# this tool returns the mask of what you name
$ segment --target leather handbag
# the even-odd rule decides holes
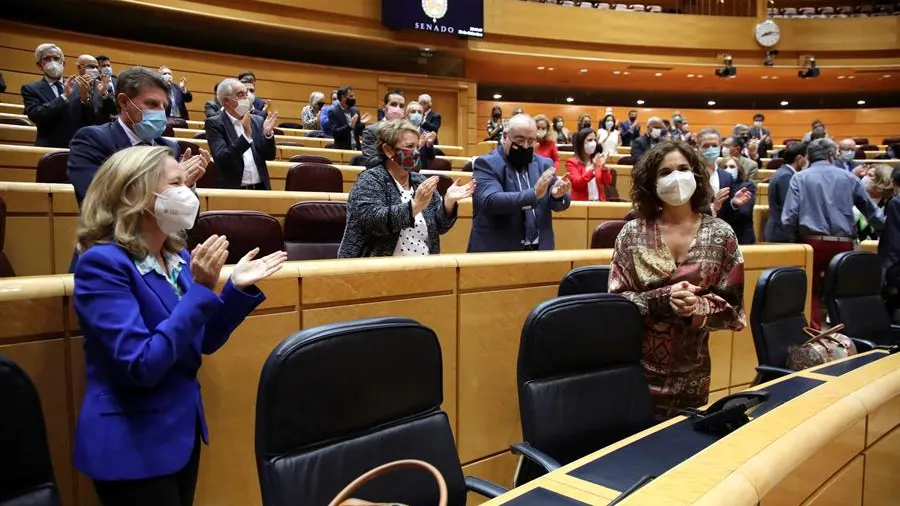
[[[439,506],[447,506],[448,500],[448,494],[446,482],[438,469],[425,461],[409,459],[390,462],[377,467],[363,474],[348,485],[330,502],[328,506],[404,506],[399,503],[374,503],[358,499],[351,498],[352,494],[369,481],[395,470],[403,468],[423,468],[431,473],[438,485],[439,493]]]
[[[809,327],[804,328],[804,332],[811,338],[799,346],[793,346],[788,349],[787,367],[792,370],[797,371],[820,365],[857,354],[857,350],[852,340],[839,332],[844,328],[843,323],[824,331],[818,331]]]

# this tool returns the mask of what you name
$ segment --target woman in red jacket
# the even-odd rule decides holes
[[[540,114],[534,117],[534,119],[537,129],[537,143],[533,153],[553,160],[554,166],[558,167],[559,161],[560,160],[556,140],[556,132],[550,128],[550,122],[546,115]]]
[[[612,172],[605,167],[606,155],[602,153],[602,148],[598,145],[596,133],[590,128],[583,128],[573,137],[573,145],[574,155],[566,161],[566,168],[571,184],[571,200],[576,201],[607,201],[605,187],[612,184]]]

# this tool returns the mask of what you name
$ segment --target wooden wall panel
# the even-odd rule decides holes
[[[863,456],[857,456],[810,497],[802,506],[862,506],[864,466],[864,460]]]
[[[865,475],[863,500],[863,506],[893,506],[900,495],[900,467],[897,462],[897,457],[900,453],[900,428],[894,428],[893,430],[865,451]]]

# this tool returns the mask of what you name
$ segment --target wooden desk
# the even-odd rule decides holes
[[[900,495],[900,357],[878,350],[808,370],[750,389],[768,391],[772,398],[753,413],[752,423],[723,438],[695,433],[685,417],[678,417],[596,452],[486,504],[557,504],[548,500],[568,497],[593,505],[605,505],[645,474],[659,476],[622,502],[623,506],[694,505],[860,505],[864,496],[866,505],[896,504]]]

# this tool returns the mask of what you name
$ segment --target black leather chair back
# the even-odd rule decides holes
[[[0,197],[0,278],[5,277],[15,277],[15,272],[4,252],[6,216],[6,206],[4,200]]]
[[[301,260],[334,259],[338,257],[338,251],[346,224],[347,206],[345,202],[299,202],[290,208],[285,219],[284,228],[285,250],[290,261]]]
[[[520,413],[524,440],[564,465],[601,448],[641,431],[655,423],[652,401],[641,363],[644,328],[644,319],[635,305],[621,296],[610,294],[583,294],[556,298],[539,304],[528,317],[522,331],[517,370]]]
[[[398,459],[421,459],[437,467],[447,481],[450,506],[464,506],[466,501],[464,480],[447,416],[442,410],[442,372],[441,349],[435,332],[412,320],[404,318],[374,318],[322,326],[295,333],[277,346],[266,361],[261,374],[256,407],[256,455],[264,506],[327,505],[342,488],[370,468]],[[366,485],[354,496],[373,502],[397,502],[413,505],[437,504],[438,488],[428,473],[418,470],[393,472]]]
[[[788,347],[801,344],[809,338],[802,330],[808,324],[804,314],[806,300],[807,278],[804,270],[797,267],[778,267],[766,269],[757,282],[753,298],[750,319],[751,329],[759,365],[787,368]]]
[[[265,213],[254,211],[207,211],[201,213],[194,226],[188,233],[188,245],[189,251],[212,235],[225,235],[229,243],[227,265],[236,264],[243,256],[256,247],[260,248],[257,258],[285,249],[282,228],[277,219]]]
[[[343,176],[341,170],[329,164],[325,164],[308,162],[301,162],[289,169],[286,179],[285,188],[286,191],[299,191],[318,192],[343,193]]]
[[[0,390],[3,401],[3,413],[0,417],[0,473],[0,506],[61,506],[49,452],[44,419],[38,393],[28,375],[19,367],[7,358],[0,356]]]
[[[608,293],[608,281],[610,270],[610,266],[582,266],[574,269],[567,273],[560,283],[558,290],[558,296],[599,293]]]
[[[36,170],[36,183],[70,183],[67,173],[68,151],[48,152],[41,156],[38,162]]]
[[[881,294],[882,288],[881,260],[877,254],[866,251],[851,251],[838,254],[831,261],[826,272],[823,293],[828,313],[832,323],[836,324],[841,323],[845,325],[843,333],[851,337],[867,339],[878,344],[891,344],[891,319],[887,311]]]

